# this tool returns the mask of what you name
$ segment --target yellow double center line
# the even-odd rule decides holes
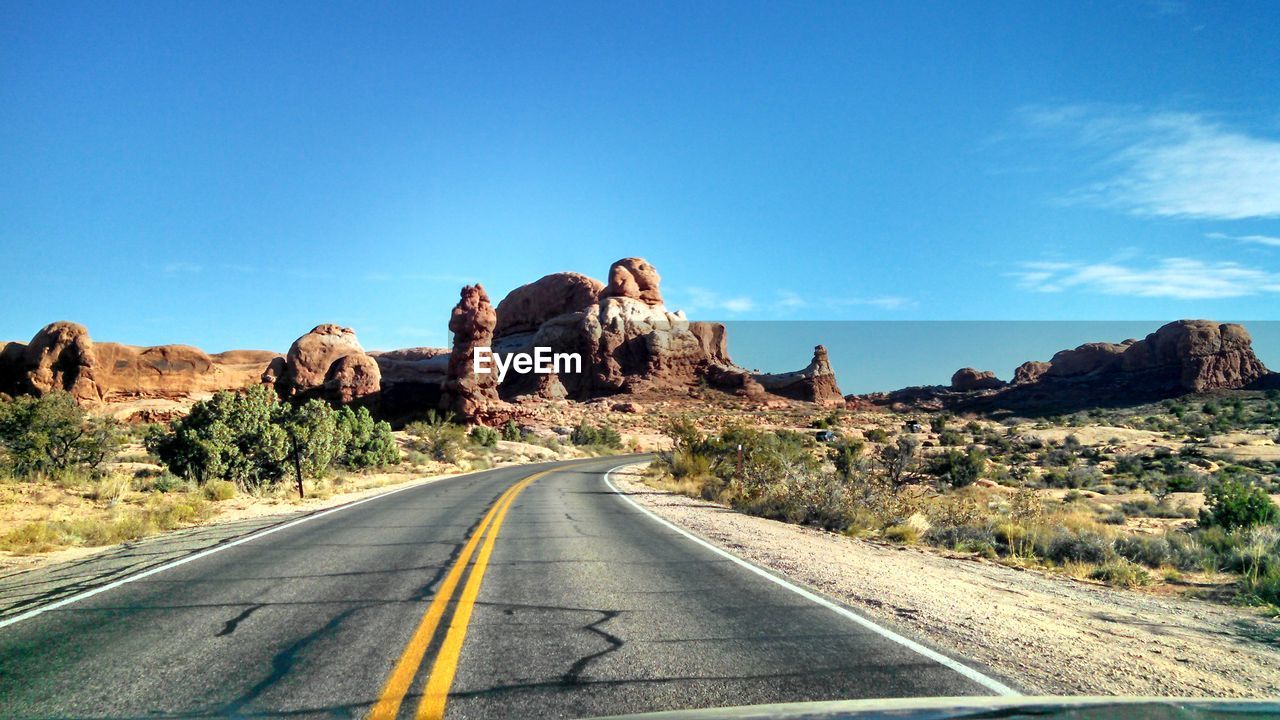
[[[438,720],[442,718],[450,686],[454,677],[467,628],[491,553],[507,511],[517,495],[530,484],[550,471],[544,471],[530,476],[517,483],[503,493],[484,517],[464,546],[401,655],[386,683],[378,701],[369,714],[369,720],[393,720],[396,716],[458,585],[477,547],[481,548],[455,609],[444,640],[434,662],[416,717],[420,719]]]

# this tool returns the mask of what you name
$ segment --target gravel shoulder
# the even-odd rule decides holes
[[[657,514],[742,557],[862,611],[867,616],[917,636],[952,654],[987,665],[1028,691],[1041,694],[1155,696],[1280,697],[1280,622],[1248,609],[1116,589],[977,559],[947,557],[922,549],[878,543],[733,512],[720,505],[662,491],[642,484],[639,464],[613,473],[617,488]]]

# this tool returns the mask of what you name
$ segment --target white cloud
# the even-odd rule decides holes
[[[713,291],[698,287],[688,287],[683,295],[689,299],[684,308],[688,314],[694,314],[721,311],[735,314],[749,312],[755,308],[755,303],[751,298],[744,296],[724,297]]]
[[[1020,115],[1029,126],[1070,144],[1074,159],[1095,160],[1101,177],[1070,194],[1066,199],[1121,209],[1139,215],[1228,220],[1280,217],[1280,138],[1252,134],[1228,128],[1200,114],[1171,112],[1145,113],[1084,105],[1025,108]]]
[[[1212,232],[1205,236],[1212,239],[1229,240],[1247,244],[1253,244],[1274,247],[1280,247],[1280,237],[1256,234],[1236,236],[1233,236],[1218,232]]]
[[[1148,266],[1123,265],[1117,262],[1084,263],[1024,263],[1021,270],[1008,274],[1016,278],[1023,289],[1049,293],[1075,289],[1114,295],[1184,299],[1219,299],[1280,292],[1280,275],[1263,270],[1229,262],[1207,262],[1183,258],[1163,258]]]
[[[675,303],[667,303],[674,307],[678,305],[691,316],[705,315],[709,313],[722,312],[741,314],[757,311],[768,316],[793,316],[796,311],[802,309],[815,309],[819,310],[855,306],[869,306],[891,311],[913,306],[917,303],[913,299],[897,296],[847,297],[843,298],[809,298],[790,290],[776,291],[776,301],[769,303],[759,303],[747,296],[726,297],[705,288],[690,287],[681,292],[672,292],[667,295],[685,301],[682,305]]]

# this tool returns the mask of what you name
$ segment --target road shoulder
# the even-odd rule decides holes
[[[956,655],[974,659],[1029,690],[1046,694],[1265,697],[1280,695],[1280,625],[1247,610],[1176,598],[1153,597],[1002,566],[988,561],[950,558],[913,548],[875,543],[734,512],[719,505],[643,486],[637,464],[612,473],[618,490],[654,513],[751,562],[863,611],[867,616],[904,629]]]

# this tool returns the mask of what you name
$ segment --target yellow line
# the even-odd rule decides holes
[[[488,531],[487,536],[470,573],[451,620],[446,637],[437,655],[416,715],[419,720],[442,720],[449,691],[454,677],[470,619],[489,559],[508,509],[521,490],[546,472],[529,477],[515,486],[516,492],[506,499]]]
[[[492,520],[506,501],[523,486],[518,483],[505,491],[487,513],[460,553],[435,595],[429,607],[408,643],[387,681],[377,703],[371,710],[368,716],[369,720],[394,720],[423,659],[425,653],[458,583],[474,551]]]

